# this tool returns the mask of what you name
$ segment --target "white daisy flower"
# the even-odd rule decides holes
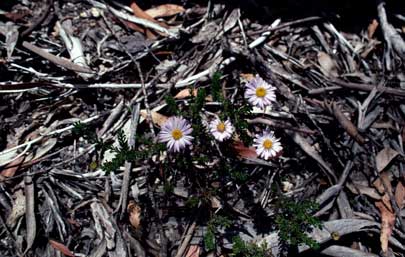
[[[275,102],[276,101],[276,97],[275,92],[276,88],[265,81],[259,76],[257,75],[255,78],[250,80],[246,85],[245,98],[247,98],[248,102],[253,105],[262,108],[260,109],[265,109],[265,107],[270,106],[271,102]]]
[[[183,149],[188,145],[190,145],[193,138],[191,135],[192,131],[193,131],[188,121],[181,117],[170,117],[161,128],[161,130],[158,136],[158,141],[163,143],[167,142],[167,147],[169,151],[178,152]]]
[[[229,139],[234,131],[235,130],[229,119],[225,121],[222,121],[218,118],[210,122],[209,127],[210,131],[216,140],[222,142],[226,139]]]
[[[279,140],[281,139],[276,138],[273,131],[267,131],[260,135],[256,135],[255,137],[253,146],[256,148],[256,153],[261,157],[267,160],[272,157],[275,157],[283,148],[280,143]]]

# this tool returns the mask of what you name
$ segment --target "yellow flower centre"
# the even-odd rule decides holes
[[[256,96],[258,97],[262,97],[266,96],[267,92],[267,91],[264,87],[260,86],[261,87],[257,87],[256,90]]]
[[[267,139],[263,141],[263,147],[267,150],[271,149],[273,144],[273,142],[269,139]]]
[[[217,130],[220,132],[224,132],[226,128],[224,123],[222,122],[220,122],[217,126]]]
[[[172,137],[176,140],[178,140],[182,138],[183,136],[183,132],[179,129],[174,129],[172,132]]]

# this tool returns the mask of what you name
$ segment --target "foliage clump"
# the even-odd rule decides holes
[[[204,236],[204,244],[207,251],[211,251],[215,249],[215,235],[217,231],[218,228],[221,227],[225,229],[230,227],[231,226],[231,222],[227,217],[218,215],[216,215],[208,222],[207,226],[207,230]]]
[[[73,134],[78,137],[82,137],[92,143],[96,145],[96,149],[100,151],[100,160],[105,152],[105,151],[109,150],[115,154],[114,158],[110,161],[108,161],[101,165],[101,169],[106,172],[106,174],[117,171],[126,161],[130,162],[134,162],[140,160],[144,160],[149,158],[153,155],[165,150],[166,148],[164,144],[158,143],[154,143],[150,140],[148,140],[143,137],[140,137],[136,140],[143,145],[146,146],[145,149],[140,150],[133,150],[129,148],[128,141],[123,131],[121,129],[117,134],[117,138],[118,146],[115,146],[111,143],[107,143],[98,138],[96,133],[93,131],[85,124],[79,122],[74,124]]]
[[[306,233],[311,231],[313,227],[321,228],[321,222],[318,218],[311,215],[319,208],[318,204],[311,201],[304,201],[297,203],[292,200],[288,199],[282,199],[279,203],[279,210],[281,210],[276,216],[275,221],[279,230],[279,235],[282,241],[286,244],[290,246],[297,246],[300,244],[305,244],[312,248],[317,249],[319,248],[319,244],[314,240],[307,235]]]
[[[270,252],[271,251],[267,250],[267,245],[265,244],[260,245],[260,246],[253,243],[247,243],[240,238],[240,237],[237,236],[233,238],[233,243],[232,256],[237,257],[267,257],[271,256]]]

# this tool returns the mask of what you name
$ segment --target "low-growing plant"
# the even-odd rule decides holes
[[[275,221],[277,225],[279,231],[279,235],[284,244],[288,246],[297,246],[300,244],[305,244],[312,248],[316,249],[319,248],[319,244],[313,239],[309,237],[306,233],[311,231],[314,227],[321,228],[321,221],[316,217],[312,215],[319,207],[316,203],[309,201],[304,201],[297,203],[292,200],[282,198],[278,204],[278,208],[280,211],[276,216]]]
[[[113,146],[111,145],[108,149],[112,151],[115,155],[112,160],[104,163],[101,167],[106,173],[113,172],[117,171],[121,166],[123,166],[126,161],[130,162],[134,162],[138,160],[145,160],[150,158],[154,155],[166,149],[165,145],[160,143],[155,143],[150,140],[148,141],[144,140],[144,149],[138,150],[131,150],[128,145],[128,141],[123,131],[122,130],[118,132],[117,137],[118,143],[118,147]]]
[[[169,113],[173,115],[179,115],[180,113],[179,109],[175,100],[173,96],[169,95],[168,94],[165,98],[165,100],[167,107],[166,106],[168,113]]]
[[[260,245],[260,246],[253,243],[248,243],[242,240],[239,236],[235,236],[234,238],[233,236],[233,244],[232,253],[231,255],[235,257],[267,257],[271,256],[269,251],[267,249],[267,245],[265,244]]]
[[[221,85],[220,81],[222,74],[219,72],[215,72],[212,77],[211,88],[211,94],[213,98],[213,101],[219,102],[223,102],[224,100],[224,98],[221,92]]]
[[[216,245],[215,242],[215,237],[217,230],[221,227],[225,229],[230,227],[232,223],[231,222],[227,217],[218,215],[214,215],[212,219],[208,222],[207,226],[207,230],[204,236],[204,242],[205,248],[209,251],[210,251],[214,250]]]
[[[74,136],[78,137],[82,137],[84,139],[89,141],[89,143],[94,144],[96,145],[96,149],[105,151],[108,147],[108,144],[105,144],[105,143],[102,139],[98,138],[98,137],[94,130],[93,130],[86,124],[79,122],[74,122],[72,132]]]

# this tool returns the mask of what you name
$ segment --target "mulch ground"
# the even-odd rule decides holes
[[[297,3],[290,1],[274,4],[252,0],[241,3],[192,1],[95,1],[53,0],[31,1],[18,0],[0,2],[0,256],[118,256],[194,257],[199,256],[405,256],[405,172],[404,168],[405,104],[405,25],[404,8],[400,3],[369,2]],[[160,137],[174,117],[182,117],[192,129],[191,140],[176,151]],[[275,99],[265,106],[254,106],[245,91],[259,78],[275,92]],[[233,129],[230,137],[219,141],[209,125],[216,119],[229,120]],[[271,131],[274,135],[270,145],[276,151],[268,158],[258,152],[256,140]],[[281,150],[274,148],[280,142]]]

